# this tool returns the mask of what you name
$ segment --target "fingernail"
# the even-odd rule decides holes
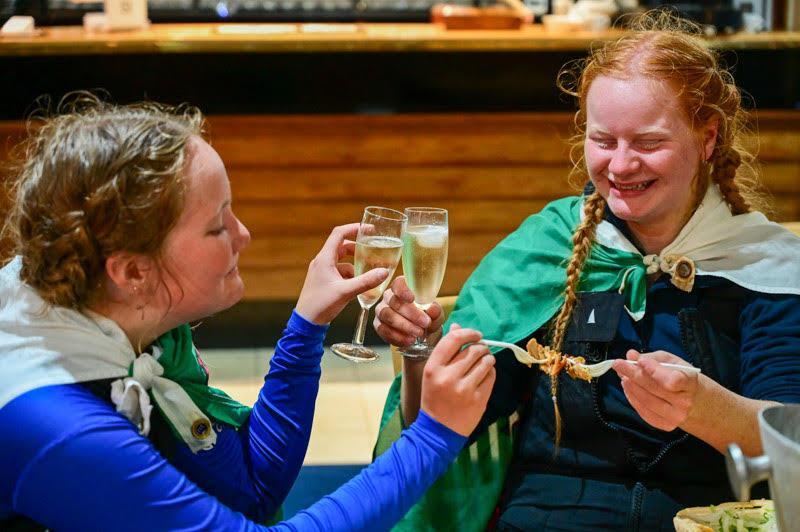
[[[389,270],[386,268],[376,268],[376,272],[377,271],[384,277],[388,276],[389,274]]]

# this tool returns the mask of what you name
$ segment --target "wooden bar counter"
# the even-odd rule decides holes
[[[593,42],[600,42],[618,37],[623,32],[612,30],[601,32],[555,32],[546,30],[540,25],[530,25],[517,30],[447,30],[436,24],[322,23],[298,24],[210,24],[157,24],[144,31],[88,34],[79,26],[42,28],[36,37],[0,37],[0,55],[116,54],[127,53],[193,53],[358,52],[465,51],[586,51]],[[712,45],[721,49],[771,49],[800,48],[800,32],[771,32],[756,34],[737,34],[712,38]]]

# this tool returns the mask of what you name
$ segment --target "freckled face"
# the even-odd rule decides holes
[[[176,225],[167,236],[164,249],[164,262],[169,273],[163,276],[169,295],[170,315],[180,323],[201,319],[231,306],[241,299],[245,288],[237,267],[239,252],[250,242],[250,233],[232,212],[230,186],[224,164],[214,149],[200,138],[193,138],[188,145],[189,159],[185,180],[187,186],[184,209]]]
[[[626,221],[633,230],[639,229],[650,232],[664,227],[665,232],[683,223],[693,201],[692,185],[703,157],[704,148],[681,109],[674,91],[667,82],[641,77],[620,79],[601,75],[592,83],[587,96],[587,123],[585,147],[585,157],[590,178],[615,215]]]

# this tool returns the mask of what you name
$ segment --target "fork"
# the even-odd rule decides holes
[[[477,342],[492,347],[497,347],[510,349],[513,353],[518,361],[524,364],[541,364],[546,361],[543,359],[535,359],[525,350],[515,344],[501,341],[483,339]],[[568,363],[572,364],[577,368],[585,371],[594,378],[598,377],[608,372],[611,368],[615,359],[611,359],[593,364],[577,364],[572,359],[568,359]],[[702,373],[700,368],[685,365],[659,362],[659,364],[664,367],[680,371],[689,375]],[[627,363],[634,365],[638,365],[637,361],[624,359],[620,359]]]
[[[577,369],[586,371],[591,377],[596,378],[608,372],[616,359],[611,359],[593,364],[579,364],[570,360],[570,363]],[[660,362],[658,363],[663,367],[677,370],[689,375],[697,374],[701,373],[700,368],[685,365]],[[637,361],[624,359],[619,359],[629,364],[638,365]]]
[[[512,351],[516,358],[519,362],[527,365],[532,364],[541,364],[545,362],[545,359],[540,360],[534,358],[524,349],[515,344],[501,341],[482,339],[477,342],[477,343],[492,347],[506,348]]]

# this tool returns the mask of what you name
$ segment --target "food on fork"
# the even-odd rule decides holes
[[[562,370],[566,369],[568,375],[574,379],[584,380],[588,382],[592,380],[592,375],[584,368],[585,360],[583,357],[567,355],[552,349],[548,346],[543,346],[537,342],[535,338],[531,338],[526,347],[528,352],[533,359],[539,361],[544,360],[545,362],[539,364],[540,370],[551,376],[557,376]]]

